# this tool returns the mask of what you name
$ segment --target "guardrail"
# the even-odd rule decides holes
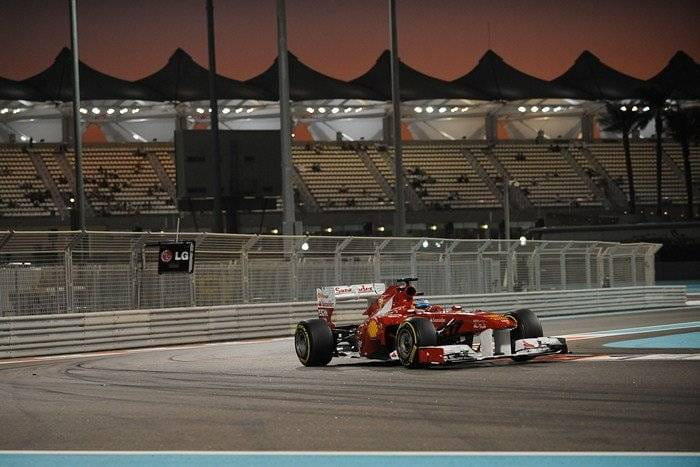
[[[292,335],[297,321],[316,316],[315,302],[299,302],[256,305],[238,305],[60,314],[0,318],[0,358],[47,355],[167,345],[185,344],[284,336]],[[466,309],[479,308],[503,312],[525,307],[532,308],[539,316],[547,316],[685,306],[686,288],[682,286],[654,286],[597,289],[453,296],[435,296],[430,298],[434,303],[463,305]],[[339,324],[359,322],[366,301],[339,302],[335,317]]]

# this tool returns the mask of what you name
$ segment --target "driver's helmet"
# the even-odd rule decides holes
[[[428,299],[426,298],[417,298],[415,302],[415,308],[420,309],[426,309],[431,305]]]

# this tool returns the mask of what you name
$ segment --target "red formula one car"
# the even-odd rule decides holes
[[[508,357],[520,362],[542,355],[567,352],[566,340],[562,338],[542,336],[542,327],[537,317],[531,310],[523,309],[504,314],[480,310],[466,311],[460,306],[432,305],[418,294],[411,284],[417,278],[405,278],[388,287],[380,283],[317,288],[318,318],[302,321],[297,326],[295,334],[295,349],[300,362],[306,366],[320,366],[328,364],[333,357],[350,356],[384,360],[400,360],[405,367],[411,368],[452,363],[481,361]],[[364,313],[366,317],[359,325],[336,325],[332,320],[338,300],[350,300],[367,298],[370,304]]]

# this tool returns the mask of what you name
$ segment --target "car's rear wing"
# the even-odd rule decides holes
[[[383,283],[368,283],[370,284],[343,285],[318,288],[316,292],[317,298],[318,317],[327,321],[330,326],[332,323],[332,316],[337,301],[345,301],[365,298],[372,299],[380,295],[385,291],[386,287]]]

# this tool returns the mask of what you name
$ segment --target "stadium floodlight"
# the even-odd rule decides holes
[[[432,106],[427,106],[425,109],[426,112],[429,113],[433,113],[434,109]]]
[[[523,113],[527,111],[527,108],[523,106],[519,106],[517,110],[522,113]]]
[[[620,105],[620,109],[622,112],[626,112],[627,111],[627,107],[623,105],[621,107]]]
[[[21,142],[22,140],[23,142],[28,140],[29,138],[25,135],[21,135],[20,138]]]
[[[75,199],[74,197],[70,197],[69,200],[70,203],[75,203]]]
[[[208,109],[208,113],[212,113],[212,109],[210,106]]]
[[[334,107],[331,109],[331,113],[333,114],[337,114],[340,110],[338,107]]]
[[[113,108],[108,108],[106,111],[107,114],[110,115],[114,114],[115,113],[115,109]]]
[[[138,108],[132,108],[131,111],[132,114],[135,114],[139,112],[141,110]]]
[[[134,132],[132,136],[134,140],[139,140],[143,139],[137,134],[135,133]]]
[[[123,115],[124,114],[128,112],[128,108],[121,108],[119,111],[119,113]]]
[[[98,107],[93,107],[91,110],[93,114],[98,115],[102,112],[101,111]]]
[[[546,112],[545,113],[550,111],[550,107],[548,106],[546,106],[542,108],[542,112]]]
[[[558,112],[562,110],[562,107],[560,106],[556,106],[555,108],[554,106],[553,112]]]
[[[309,249],[309,245],[306,241],[301,244],[301,249],[304,251],[308,251]]]
[[[650,109],[650,107],[648,106],[646,106],[642,108],[643,113],[644,112],[648,112]]]
[[[439,113],[445,113],[447,110],[447,108],[443,106],[444,107],[440,107],[438,110]]]
[[[352,112],[352,108],[351,107],[347,107],[344,109],[344,113],[348,113]]]
[[[453,107],[449,110],[453,113],[458,112],[460,110],[459,107]]]
[[[315,111],[316,110],[312,107],[307,107],[306,110],[307,113],[313,114]]]
[[[255,108],[253,107],[249,107],[246,111],[246,113],[251,113],[255,111]]]
[[[224,107],[222,110],[222,114],[226,114],[230,113],[231,109],[227,107]]]
[[[88,112],[89,111],[85,108],[82,108],[82,106],[79,110],[80,113],[83,114],[87,114]],[[13,113],[16,113],[14,110]],[[19,109],[14,109],[17,110]]]
[[[242,112],[243,112],[243,108],[239,107],[235,109],[235,113],[238,114]]]
[[[527,240],[525,236],[521,236],[519,239],[520,243],[521,246],[525,246],[527,242]]]
[[[423,108],[419,106],[415,106],[413,110],[414,110],[415,113],[421,113],[423,112]]]
[[[461,110],[463,112],[467,112],[469,109],[469,107],[465,106],[466,107],[462,107]]]
[[[638,107],[636,105],[634,106],[633,106],[631,110],[634,112],[637,112],[638,111]]]
[[[362,111],[363,109],[363,107],[358,107],[355,109],[355,113],[358,113]]]
[[[205,112],[204,108],[198,107],[197,109],[196,107],[196,112],[199,114],[203,114]]]
[[[319,113],[324,113],[326,112],[326,108],[324,107],[319,107],[318,110]]]
[[[333,231],[332,227],[328,227],[323,230],[326,230],[324,231],[328,233],[332,233]]]
[[[435,231],[436,231],[438,227],[436,227],[438,226],[434,224],[430,226],[430,230]]]
[[[423,248],[428,248],[429,244],[428,240],[423,240],[422,244]]]
[[[0,110],[0,114],[5,114],[9,112],[9,108],[4,108]]]
[[[384,232],[385,231],[385,227],[384,226],[380,226],[376,229],[380,232]]]
[[[532,112],[537,112],[539,109],[539,107],[535,105],[530,108],[531,113]]]
[[[275,228],[271,230],[271,233],[275,235],[277,235],[279,232],[280,231],[276,228]]]
[[[482,224],[480,227],[485,230],[487,230],[489,227],[489,225],[487,224]]]

